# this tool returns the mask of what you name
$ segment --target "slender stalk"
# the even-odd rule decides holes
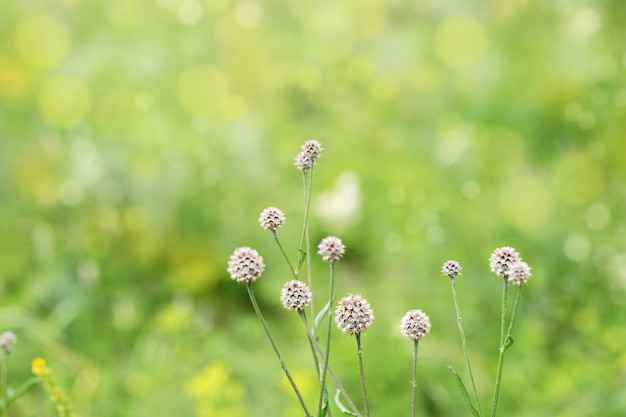
[[[511,317],[507,331],[502,340],[499,350],[499,355],[494,394],[491,417],[495,417],[497,409],[499,395],[499,391],[501,386],[501,382],[504,359],[504,354],[507,348],[508,341],[511,336],[512,330],[516,315],[517,310],[521,296],[521,286],[520,286],[517,293]],[[508,282],[505,280],[504,287],[508,286]],[[504,319],[502,322],[502,329],[504,329]],[[503,318],[504,316],[504,308],[503,310]]]
[[[365,413],[366,417],[370,417],[366,387],[362,359],[362,355],[361,334],[357,332],[356,337],[357,349],[359,369],[362,389],[363,401]]]
[[[353,402],[345,389],[329,364],[328,367],[328,373],[330,374],[342,395],[352,410],[358,417],[362,417],[362,416]],[[303,311],[299,311],[300,318],[303,322],[309,341],[314,347],[320,357],[322,361],[326,362],[326,360],[322,350],[309,328]]]
[[[291,272],[295,280],[296,278],[297,280],[297,275],[296,271],[290,261],[288,256],[285,251],[281,243],[275,230],[272,230],[272,233],[273,237],[281,251],[283,255],[289,266]]]
[[[2,406],[3,417],[9,417],[8,408],[8,387],[7,383],[8,363],[8,359],[7,354],[0,353],[1,360],[0,381],[0,387],[2,398],[3,408]]]
[[[250,300],[257,315],[271,344],[283,370],[300,402],[305,413],[306,417],[312,417],[300,392],[291,374],[288,369],[278,348],[272,336],[260,310],[252,289],[252,282],[248,282],[246,285]]]
[[[331,306],[328,311],[328,323],[326,343],[325,350],[325,358],[321,375],[321,384],[319,401],[318,408],[318,415],[322,414],[321,413],[322,402],[325,385],[326,377],[328,366],[330,350],[331,331],[332,325],[332,318],[333,312],[332,307],[334,300],[334,268],[335,262],[330,262],[329,266],[330,270],[329,298],[329,305]]]
[[[309,216],[313,177],[313,165],[309,170],[303,173],[304,208],[304,217],[300,242],[299,248],[298,267],[297,265],[296,275],[298,275],[305,258],[307,262],[307,280],[309,288],[312,288],[311,262],[310,251],[309,224]],[[312,300],[309,306],[312,318],[315,316],[315,311],[313,302]]]
[[[457,323],[459,330],[462,342],[466,364],[470,378],[471,383],[473,392],[480,415],[482,415],[482,411],[478,394],[474,378],[465,335],[462,323],[460,309],[457,297],[455,283],[455,278],[450,279],[453,296],[457,319]]]
[[[416,404],[417,370],[418,346],[418,340],[414,340],[413,359],[413,364],[412,387],[412,402],[411,407],[412,413],[412,417],[416,417]]]

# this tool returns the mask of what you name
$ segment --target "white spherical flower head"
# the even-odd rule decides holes
[[[489,259],[490,267],[491,271],[497,275],[503,277],[507,277],[510,266],[515,263],[522,260],[519,254],[513,247],[502,247],[494,250],[492,254]]]
[[[261,226],[266,230],[276,231],[281,228],[284,223],[286,219],[285,215],[280,209],[273,207],[268,207],[262,211],[259,218],[259,222]]]
[[[338,327],[343,333],[347,333],[353,335],[363,333],[372,323],[374,318],[373,311],[368,302],[359,295],[352,295],[350,294],[340,300],[335,312],[335,321]]]
[[[402,335],[415,341],[419,340],[428,335],[431,329],[431,324],[428,316],[420,310],[409,310],[401,320],[400,329]]]
[[[459,275],[461,275],[462,269],[459,263],[455,261],[451,260],[449,260],[444,263],[441,270],[443,275],[451,279],[455,278]]]
[[[312,167],[314,163],[314,159],[308,153],[304,152],[301,152],[296,156],[294,164],[297,168],[303,172],[309,171],[308,170]]]
[[[321,152],[323,149],[320,143],[316,140],[307,140],[302,146],[302,152],[308,154],[314,160],[320,157],[321,156]]]
[[[2,348],[7,355],[11,353],[12,351],[12,346],[16,341],[17,343],[17,337],[13,332],[9,331],[4,331],[0,336],[0,348]]]
[[[323,261],[328,262],[333,262],[338,260],[344,255],[345,251],[345,247],[340,239],[334,236],[329,236],[324,238],[318,246],[318,254],[322,257]]]
[[[245,283],[249,283],[254,281],[261,276],[265,268],[263,258],[259,255],[257,251],[248,247],[241,247],[236,249],[230,257],[227,270],[233,280]]]
[[[312,298],[312,294],[308,286],[303,282],[296,280],[291,280],[285,284],[281,291],[281,301],[284,307],[289,310],[302,310],[310,304]]]
[[[519,261],[509,266],[508,277],[508,282],[521,286],[522,284],[526,283],[528,279],[531,275],[531,269],[526,262]]]

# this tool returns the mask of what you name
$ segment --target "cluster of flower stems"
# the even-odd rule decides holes
[[[329,292],[326,304],[317,311],[314,307],[312,292],[311,246],[309,236],[309,216],[314,168],[322,150],[321,144],[313,139],[302,144],[302,150],[295,159],[295,167],[302,172],[304,195],[303,222],[296,262],[292,263],[279,238],[277,233],[286,221],[284,213],[276,207],[268,207],[261,212],[259,222],[262,228],[271,232],[273,239],[286,260],[293,278],[283,286],[280,299],[285,309],[296,311],[303,325],[310,347],[319,383],[319,393],[316,405],[306,403],[274,339],[255,298],[253,284],[265,270],[263,259],[256,250],[248,247],[237,248],[228,260],[228,272],[233,280],[245,284],[250,300],[278,360],[299,402],[306,417],[323,417],[333,415],[329,405],[328,376],[334,381],[336,388],[334,402],[341,412],[348,415],[370,417],[370,412],[362,356],[362,335],[373,322],[374,317],[372,308],[362,296],[349,294],[335,305],[335,265],[345,254],[345,247],[340,239],[334,236],[325,237],[317,247],[317,253],[329,266]],[[496,416],[505,352],[514,343],[511,335],[520,298],[522,286],[530,276],[530,268],[512,247],[503,247],[495,250],[489,259],[490,270],[503,279],[502,306],[498,362],[490,417]],[[362,412],[355,404],[330,365],[332,319],[343,333],[355,336],[362,400]],[[444,263],[441,270],[442,274],[450,280],[458,327],[460,333],[470,384],[469,391],[461,377],[453,368],[449,366],[469,410],[475,417],[487,416],[481,406],[471,365],[456,292],[455,280],[461,273],[462,269],[458,262],[450,260]],[[413,342],[413,350],[411,415],[416,416],[418,342],[432,330],[429,317],[420,310],[414,309],[407,312],[400,322],[400,333]],[[517,295],[511,312],[507,308],[508,288],[510,284],[518,285]],[[327,330],[320,344],[321,329]],[[299,278],[306,273],[306,283]],[[307,317],[307,309],[313,322]]]

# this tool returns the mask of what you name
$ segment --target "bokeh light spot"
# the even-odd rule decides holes
[[[235,19],[242,27],[251,28],[257,26],[260,22],[262,18],[262,10],[260,6],[255,2],[249,1],[245,1],[238,5],[235,11]]]
[[[49,16],[37,16],[24,20],[17,29],[16,38],[16,48],[20,56],[25,63],[34,67],[45,69],[52,68],[61,62],[67,54],[70,42],[70,36],[65,26],[57,20]]]
[[[476,181],[472,180],[468,180],[463,183],[461,191],[464,197],[468,199],[473,199],[477,197],[480,193],[480,186]]]
[[[83,199],[84,193],[83,189],[81,185],[78,181],[70,180],[63,183],[60,187],[58,191],[58,200],[63,204],[69,206],[74,206],[80,203]]]
[[[517,132],[506,129],[490,129],[477,134],[474,143],[473,153],[476,161],[482,171],[495,177],[500,177],[512,174],[517,171],[524,161],[525,157],[525,147],[523,138]]]
[[[311,92],[315,91],[319,89],[321,85],[321,76],[320,72],[316,68],[310,67],[301,67],[296,73],[296,81],[299,87],[306,91]]]
[[[574,153],[566,156],[557,162],[553,170],[552,177],[554,187],[559,198],[565,202],[574,205],[581,205],[591,203],[603,190],[605,185],[603,169],[598,162],[592,159],[588,155],[581,153]]]
[[[202,5],[199,1],[195,0],[185,0],[179,3],[177,10],[177,14],[179,19],[183,24],[188,25],[194,25],[200,22],[204,15],[204,9]]]
[[[600,203],[596,203],[591,206],[585,211],[584,216],[585,221],[588,227],[593,230],[602,230],[607,227],[611,220],[611,213],[608,207]]]
[[[475,64],[482,58],[486,51],[487,47],[487,35],[481,24],[471,18],[462,16],[447,19],[438,29],[435,36],[435,41],[437,53],[444,62],[451,67],[456,68],[467,68]]]
[[[49,80],[44,84],[39,93],[39,107],[43,118],[51,124],[58,127],[69,127],[83,120],[88,113],[92,102],[91,95],[86,85],[79,79],[69,76],[61,75]]]
[[[573,261],[578,261],[576,262],[584,261],[589,255],[591,249],[591,245],[588,238],[583,235],[573,235],[568,237],[564,243],[563,250],[567,258]]]
[[[210,115],[216,110],[216,105],[228,91],[228,81],[221,71],[207,65],[201,65],[189,69],[180,76],[177,89],[179,102],[185,110],[195,114],[206,115]]]
[[[500,211],[504,219],[510,224],[521,230],[531,230],[536,229],[545,223],[552,210],[553,204],[549,191],[539,180],[532,176],[528,175],[524,175],[515,178],[504,185],[501,190],[498,201]]]

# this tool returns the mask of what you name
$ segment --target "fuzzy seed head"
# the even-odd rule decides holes
[[[409,310],[401,320],[400,331],[403,336],[416,341],[421,339],[427,335],[431,329],[431,324],[428,316],[420,310]]]
[[[247,283],[254,281],[261,276],[265,268],[263,258],[259,255],[257,251],[248,247],[241,247],[236,249],[230,257],[227,270],[233,280],[240,282]]]
[[[13,345],[17,341],[17,337],[13,332],[9,331],[4,331],[0,336],[0,348],[2,348],[7,355],[11,353],[12,351],[12,343]]]
[[[443,275],[451,279],[452,279],[456,278],[459,274],[461,276],[462,268],[458,262],[451,260],[447,260],[443,265],[441,270]]]
[[[521,286],[522,284],[526,283],[528,279],[531,275],[531,269],[528,264],[522,261],[514,262],[509,268],[508,273],[508,282]]]
[[[280,209],[273,207],[268,207],[261,212],[259,219],[260,224],[263,229],[268,230],[275,231],[282,227],[286,219],[285,215]]]
[[[321,156],[321,152],[323,149],[320,143],[316,140],[307,140],[302,146],[302,152],[307,154],[314,160]]]
[[[511,265],[522,260],[519,254],[513,247],[502,247],[494,250],[489,260],[490,266],[491,271],[497,275],[501,277],[506,277],[508,276]]]
[[[285,309],[292,310],[302,310],[310,304],[312,297],[311,289],[304,283],[297,280],[291,280],[284,285],[281,291],[281,301]]]
[[[340,300],[336,309],[334,318],[338,328],[344,333],[347,333],[352,335],[363,333],[372,323],[374,318],[373,311],[368,302],[359,295],[352,295],[350,294]]]
[[[329,236],[324,238],[318,246],[318,254],[322,257],[323,261],[328,262],[333,262],[338,260],[344,255],[345,251],[345,247],[340,239],[334,236]]]

